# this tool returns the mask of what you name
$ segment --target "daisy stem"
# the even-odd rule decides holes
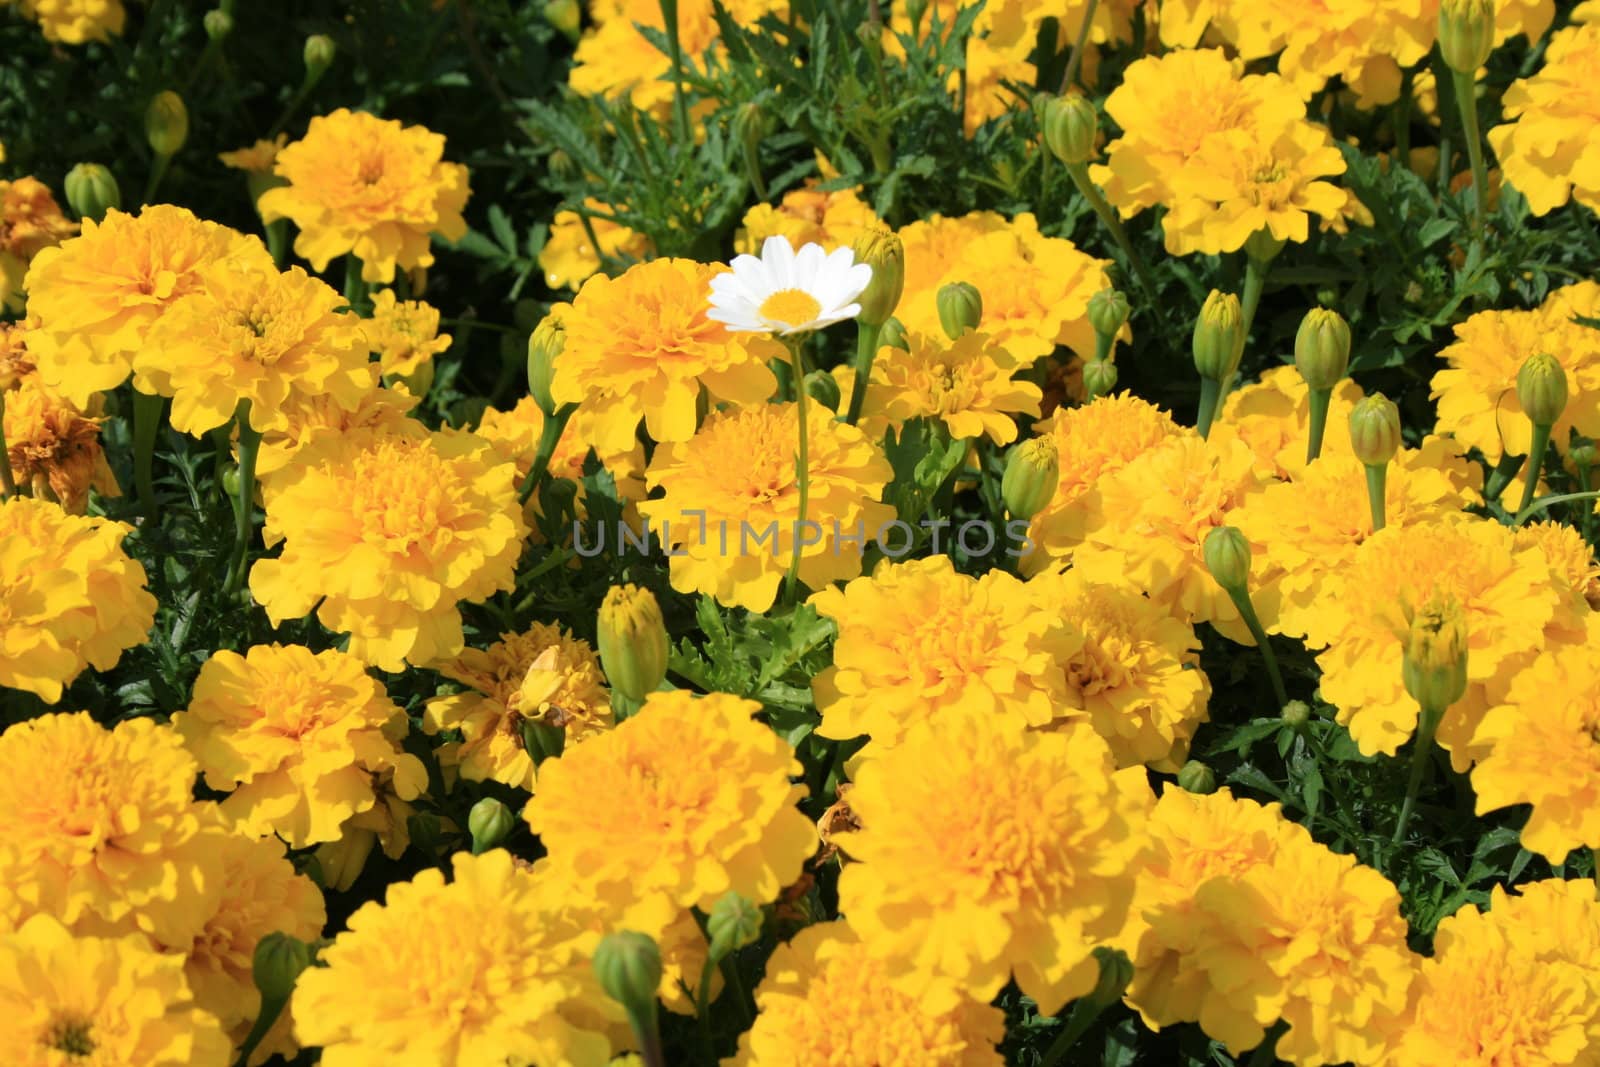
[[[554,414],[544,419],[536,454],[519,491],[519,501],[526,504],[547,471],[554,452],[577,405],[569,403],[557,409]]]
[[[1207,437],[1218,410],[1221,390],[1221,383],[1211,377],[1202,377],[1200,385],[1201,391],[1196,423],[1196,429],[1203,438]]]
[[[1151,307],[1164,322],[1165,318],[1154,277],[1144,259],[1133,246],[1121,221],[1089,177],[1087,164],[1067,165],[1068,173],[1079,192],[1087,201],[1128,259],[1151,303]]]
[[[1261,653],[1268,672],[1276,700],[1280,709],[1289,702],[1286,689],[1272,648],[1253,605],[1247,585],[1225,588]]]
[[[0,389],[0,497],[9,498],[15,495],[17,491],[9,459],[9,453],[4,431],[5,397],[5,390]]]
[[[1386,516],[1386,481],[1387,463],[1366,465],[1365,469],[1373,533],[1384,529]]]
[[[793,532],[794,548],[785,581],[786,598],[792,603],[798,599],[798,576],[802,553],[801,540],[807,518],[809,487],[808,396],[804,385],[805,369],[802,339],[785,338],[791,354],[794,373],[798,431],[797,466],[798,502],[796,522]]]
[[[849,426],[855,426],[859,419],[867,390],[872,367],[882,330],[882,324],[870,324],[858,319],[858,344],[853,366],[854,378],[845,421]]]
[[[1310,391],[1310,414],[1307,456],[1308,463],[1316,460],[1319,456],[1325,432],[1327,418],[1330,406],[1332,389],[1318,389]]]
[[[1443,710],[1432,710],[1422,707],[1411,762],[1411,768],[1406,791],[1391,844],[1397,847],[1404,841],[1404,833],[1412,813],[1428,763],[1436,732],[1443,715]]]
[[[1089,34],[1099,0],[1089,0],[1085,7],[1082,24],[1068,60],[1058,94],[1065,95],[1073,85],[1087,46]]]
[[[153,485],[153,461],[154,449],[162,418],[163,398],[134,390],[132,404],[132,432],[134,451],[134,478],[141,511],[146,521],[153,521],[156,514],[156,500]]]
[[[1474,192],[1474,242],[1481,242],[1487,208],[1488,186],[1487,171],[1483,155],[1475,95],[1475,73],[1453,72],[1454,89],[1472,171]]]
[[[1540,476],[1551,433],[1551,425],[1547,424],[1533,423],[1531,441],[1525,487],[1519,507],[1519,514],[1527,512],[1535,497]]]
[[[241,588],[246,568],[249,542],[253,533],[253,506],[256,464],[262,434],[250,424],[251,400],[241,399],[235,412],[238,431],[239,471],[235,512],[236,534],[225,591],[225,595],[232,596]]]

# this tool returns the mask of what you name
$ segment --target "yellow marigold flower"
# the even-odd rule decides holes
[[[1373,532],[1364,465],[1347,453],[1323,456],[1296,472],[1291,481],[1271,484],[1234,513],[1231,521],[1253,542],[1264,547],[1264,561],[1281,575],[1276,582],[1279,598],[1276,632],[1304,638],[1314,630],[1342,570]],[[1428,437],[1419,450],[1403,449],[1389,466],[1385,482],[1386,526],[1399,527],[1447,518],[1480,501],[1475,482],[1481,479],[1481,468],[1464,460],[1449,439]]]
[[[46,715],[11,726],[0,737],[0,756],[10,770],[0,781],[0,803],[9,816],[0,832],[0,865],[5,881],[27,913],[49,913],[75,929],[97,932],[157,931],[171,937],[193,928],[192,903],[216,874],[207,856],[214,844],[191,797],[198,768],[173,729],[144,718],[125,720],[109,731],[99,725],[85,712]]]
[[[462,741],[439,748],[440,760],[456,765],[462,778],[474,781],[489,779],[532,791],[536,772],[520,734],[524,722],[535,721],[563,729],[569,746],[612,727],[610,702],[597,655],[587,642],[572,636],[558,625],[534,623],[525,633],[506,633],[486,650],[466,649],[454,660],[438,667],[438,672],[468,687],[469,691],[428,700],[422,725],[430,734],[459,729]]]
[[[41,249],[58,245],[78,232],[79,226],[64,216],[47,186],[30,176],[8,181],[0,179],[0,306],[15,311],[22,309],[23,278],[31,261]]]
[[[665,488],[665,496],[644,501],[638,507],[669,551],[672,588],[715,595],[719,602],[761,612],[770,608],[798,545],[801,555],[798,579],[812,590],[860,575],[865,546],[896,517],[893,508],[878,501],[894,472],[880,449],[861,430],[832,419],[811,419],[808,424],[809,462],[806,527],[801,527],[795,453],[799,419],[794,404],[785,402],[714,413],[691,441],[659,445],[645,474],[648,488]]]
[[[481,1064],[544,1063],[602,1067],[612,1054],[608,1033],[621,1021],[621,1011],[600,990],[588,958],[600,935],[589,928],[587,901],[545,889],[539,876],[518,869],[508,853],[497,849],[476,857],[460,852],[453,857],[454,879],[447,884],[441,870],[426,869],[409,882],[390,884],[384,903],[367,902],[350,918],[348,926],[320,956],[325,965],[304,971],[295,990],[295,1035],[304,1046],[322,1046],[328,1063],[377,1063],[411,1058],[442,1067],[474,1067]]]
[[[19,486],[30,486],[35,497],[57,500],[69,514],[82,515],[86,509],[90,487],[108,498],[122,495],[99,442],[101,417],[87,414],[48,388],[36,374],[21,380],[19,387],[5,397],[4,436],[13,477]]]
[[[1339,218],[1350,195],[1322,179],[1345,171],[1344,159],[1323,127],[1300,120],[1267,138],[1243,129],[1222,130],[1207,138],[1179,172],[1165,177],[1176,200],[1162,221],[1168,252],[1178,255],[1200,252],[1212,255],[1239,250],[1255,232],[1266,230],[1277,240],[1298,243],[1308,240],[1312,214],[1327,222]]]
[[[1231,514],[1262,490],[1264,483],[1256,471],[1254,454],[1236,439],[1218,433],[1210,443],[1191,432],[1170,436],[1103,479],[1084,498],[1084,540],[1073,554],[1074,565],[1088,580],[1140,590],[1184,621],[1208,622],[1235,641],[1252,642],[1231,598],[1211,576],[1203,560],[1202,545],[1212,529],[1231,522]],[[1251,583],[1252,599],[1264,625],[1270,628],[1276,619],[1276,598],[1264,568],[1259,565]]]
[[[125,649],[146,642],[157,602],[146,590],[144,568],[124,553],[121,542],[132,527],[100,518],[71,516],[54,503],[16,495],[0,503],[0,587],[7,591],[0,601],[0,685],[32,692],[50,704],[60,700],[62,689],[90,665],[101,671],[114,667]]]
[[[1412,613],[1434,596],[1451,597],[1464,608],[1469,645],[1467,694],[1444,714],[1437,736],[1459,771],[1487,752],[1472,737],[1489,703],[1489,686],[1499,687],[1545,645],[1545,628],[1555,620],[1562,595],[1539,548],[1516,549],[1511,532],[1496,522],[1462,516],[1387,528],[1367,538],[1327,587],[1318,612],[1307,617],[1311,644],[1329,646],[1316,659],[1323,672],[1321,690],[1364,753],[1392,755],[1415,730],[1419,710],[1402,683],[1402,659]]]
[[[1600,283],[1587,281],[1553,292],[1539,309],[1532,311],[1491,310],[1475,314],[1454,327],[1456,341],[1439,353],[1447,365],[1432,377],[1432,397],[1438,401],[1437,432],[1452,434],[1466,446],[1479,449],[1492,464],[1504,453],[1526,456],[1531,446],[1531,424],[1522,409],[1515,385],[1518,372],[1529,356],[1545,352],[1555,357],[1566,372],[1569,400],[1552,429],[1551,441],[1564,450],[1571,428],[1586,436],[1600,436],[1600,332],[1572,321],[1574,315],[1600,315]]]
[[[287,144],[288,134],[279,133],[273,140],[261,139],[249,146],[232,151],[222,153],[217,157],[225,166],[251,174],[270,175],[273,171],[277,157]]]
[[[0,391],[8,391],[14,388],[25,378],[34,372],[36,368],[27,350],[26,333],[32,324],[27,320],[22,322],[0,323]]]
[[[256,455],[256,476],[263,479],[289,465],[295,454],[315,440],[368,430],[380,433],[406,434],[418,425],[408,414],[419,402],[402,384],[388,389],[380,386],[377,363],[366,364],[360,393],[353,408],[344,407],[346,396],[325,393],[309,396],[297,391],[290,393],[273,428],[261,434],[261,449]]]
[[[24,283],[29,292],[28,311],[38,322],[28,337],[29,348],[45,382],[81,407],[86,407],[93,392],[115,388],[129,376],[134,356],[144,350],[150,329],[176,301],[203,289],[205,268],[227,262],[232,269],[272,270],[271,259],[262,243],[172,205],[153,205],[132,216],[112,208],[101,222],[84,220],[81,235],[37,254]]]
[[[1065,239],[1042,236],[1032,215],[1023,213],[1007,224],[996,217],[947,221],[938,228],[946,232],[915,234],[915,225],[901,232],[906,246],[907,278],[897,314],[909,330],[935,335],[943,334],[937,310],[937,292],[944,284],[966,281],[978,287],[983,297],[982,330],[1020,366],[1030,365],[1062,344],[1086,360],[1095,353],[1095,336],[1087,316],[1089,298],[1112,284],[1104,270],[1109,261],[1092,258]],[[925,266],[916,263],[922,245],[956,241],[944,273],[929,284]]]
[[[1212,137],[1233,131],[1244,133],[1255,143],[1270,144],[1277,135],[1304,117],[1304,106],[1298,94],[1277,75],[1239,75],[1239,67],[1219,50],[1180,50],[1134,61],[1124,73],[1122,83],[1106,100],[1105,109],[1123,133],[1106,146],[1107,163],[1091,166],[1091,177],[1125,218],[1156,204],[1175,205],[1180,198],[1173,182]]]
[[[1055,665],[1065,673],[1067,719],[1087,722],[1110,745],[1119,768],[1145,764],[1174,774],[1187,757],[1190,738],[1206,718],[1211,685],[1198,666],[1199,641],[1192,626],[1176,618],[1133,589],[1089,582],[1076,571],[1058,575],[1042,575],[1028,584],[1042,611],[1065,620],[1082,635],[1081,647]]]
[[[1128,922],[1117,941],[1136,966],[1127,999],[1152,1029],[1205,1019],[1209,1035],[1250,1034],[1255,1026],[1250,1004],[1240,1005],[1229,996],[1232,985],[1215,974],[1229,964],[1227,958],[1203,949],[1216,939],[1209,928],[1217,917],[1197,905],[1197,893],[1214,882],[1230,885],[1245,872],[1270,863],[1289,842],[1310,842],[1304,828],[1283,818],[1280,805],[1233,797],[1226,786],[1207,796],[1168,786],[1154,807],[1147,826],[1153,854],[1138,870]]]
[[[860,188],[829,191],[817,190],[817,179],[808,179],[803,186],[785,193],[778,205],[758,204],[745,213],[742,226],[735,236],[735,249],[738,253],[758,255],[765,238],[777,235],[786,236],[796,250],[808,243],[820,244],[827,252],[851,245],[860,234],[882,222],[870,206],[860,199]]]
[[[833,837],[852,859],[839,878],[840,909],[892,977],[942,976],[981,1001],[991,1000],[1012,976],[1047,1015],[1094,988],[1099,970],[1091,950],[1114,936],[1126,919],[1135,873],[1149,848],[1143,829],[1151,799],[1143,768],[1115,771],[1111,751],[1085,726],[1052,733],[1024,732],[991,716],[968,714],[913,727],[893,750],[863,764],[849,801],[863,828]]]
[[[648,237],[606,217],[612,210],[609,205],[592,198],[585,205],[596,213],[585,227],[583,218],[572,210],[558,211],[552,220],[549,238],[539,254],[538,261],[548,287],[553,290],[563,288],[576,290],[588,278],[601,269],[601,256],[626,264],[644,260],[653,253],[654,247]],[[590,240],[590,227],[600,246],[597,252]]]
[[[999,46],[989,37],[972,37],[967,42],[966,65],[967,80],[963,123],[965,132],[969,138],[986,122],[1025,105],[1016,92],[1005,85],[1007,81],[1026,86],[1035,84],[1038,77],[1036,66],[1030,59],[1033,47],[1025,43],[1009,46]],[[960,74],[951,74],[947,87],[953,96],[960,97]]]
[[[1527,523],[1514,531],[1515,548],[1537,547],[1545,556],[1557,581],[1569,591],[1571,603],[1570,617],[1581,618],[1587,615],[1585,608],[1600,608],[1600,565],[1580,532],[1574,527],[1552,520]]]
[[[1296,834],[1279,847],[1269,862],[1248,868],[1232,879],[1213,879],[1196,889],[1195,907],[1204,914],[1197,954],[1209,962],[1211,982],[1235,1005],[1253,1011],[1253,1026],[1238,1018],[1238,1029],[1201,1025],[1236,1055],[1260,1043],[1267,1026],[1280,1019],[1289,1026],[1277,1043],[1277,1057],[1295,1065],[1376,1064],[1385,1052],[1385,1040],[1405,1011],[1416,964],[1406,942],[1408,927],[1400,912],[1401,894],[1381,873]]]
[[[586,281],[563,318],[567,337],[555,370],[551,393],[557,404],[580,403],[598,415],[596,446],[611,454],[631,447],[641,417],[651,437],[661,443],[686,441],[695,434],[699,399],[702,387],[716,400],[742,405],[758,404],[770,398],[777,384],[765,361],[784,354],[781,344],[765,338],[741,337],[708,318],[710,280],[726,268],[680,259],[662,259],[635,266],[616,279],[597,274]]]
[[[548,851],[548,861],[585,896],[617,915],[640,903],[659,900],[663,917],[674,917],[692,905],[706,910],[730,889],[764,905],[797,878],[817,845],[816,827],[795,806],[807,790],[789,781],[801,771],[791,747],[769,727],[753,719],[759,704],[718,692],[698,699],[682,690],[649,694],[639,713],[540,766],[538,789],[523,814]],[[660,829],[646,837],[637,832],[642,824]],[[592,803],[595,796],[607,797],[604,806]]]
[[[392,283],[397,265],[402,270],[432,266],[431,235],[454,241],[465,235],[467,227],[461,213],[469,194],[467,167],[443,161],[445,138],[426,129],[343,108],[311,119],[305,137],[281,149],[275,161],[275,173],[289,184],[264,192],[256,203],[265,222],[288,217],[299,228],[294,250],[321,273],[335,257],[351,253],[361,260],[364,281]]]
[[[1015,732],[1050,723],[1063,713],[1067,695],[1060,665],[1080,652],[1083,640],[1057,612],[1034,602],[1029,586],[999,569],[975,578],[956,572],[948,554],[902,563],[881,560],[871,576],[816,592],[809,603],[839,627],[833,663],[814,678],[813,689],[822,720],[818,733],[839,740],[870,734],[869,752],[876,756],[898,744],[912,726],[924,722],[944,723],[952,715],[969,711],[998,719]]]
[[[193,937],[176,943],[157,943],[162,950],[185,957],[185,971],[198,1007],[216,1017],[236,1045],[241,1044],[260,1012],[260,996],[253,979],[252,963],[257,944],[267,935],[278,931],[312,943],[321,937],[326,917],[321,893],[310,879],[298,873],[285,855],[284,844],[274,838],[252,839],[234,831],[213,836],[213,863],[219,877],[208,879],[203,892],[184,901],[198,927]],[[274,1052],[292,1058],[296,1052],[287,1011],[268,1033],[252,1062]]]
[[[605,451],[596,444],[602,437],[600,414],[582,406],[572,415],[551,457],[548,469],[553,477],[571,479],[577,487],[576,514],[581,521],[586,515],[584,504],[586,492],[582,483],[587,457],[591,451],[614,480],[619,497],[632,506],[646,497],[643,444],[634,435],[621,450]],[[545,416],[532,396],[524,396],[511,410],[486,409],[474,433],[488,440],[505,460],[516,464],[517,485],[521,485],[530,470],[537,453]],[[537,493],[526,502],[525,513],[531,527],[542,506]],[[638,513],[628,505],[623,517],[633,525]],[[543,538],[535,528],[534,538]]]
[[[378,800],[373,806],[353,816],[342,825],[340,839],[319,845],[313,853],[327,888],[339,892],[348,890],[360,874],[373,849],[378,846],[389,859],[399,859],[410,846],[409,819],[416,808],[398,792],[403,788],[408,796],[413,795],[413,783],[398,777],[393,768],[374,776],[373,790]]]
[[[1552,36],[1544,51],[1539,71],[1510,85],[1502,101],[1507,123],[1488,130],[1488,140],[1509,182],[1527,198],[1531,212],[1543,216],[1573,198],[1593,211],[1600,211],[1600,164],[1591,148],[1600,133],[1600,100],[1593,91],[1600,74],[1600,5],[1587,2],[1573,11],[1573,23]]]
[[[1030,381],[1014,379],[1018,367],[1008,351],[985,332],[971,330],[953,342],[943,334],[912,332],[905,335],[909,350],[888,346],[880,349],[873,366],[860,423],[873,439],[881,439],[883,432],[918,417],[941,421],[953,439],[966,439],[986,436],[997,445],[1006,445],[1017,439],[1016,414],[1038,415],[1042,391]]]
[[[1557,880],[1522,885],[1520,896],[1510,896],[1502,885],[1493,887],[1487,914],[1470,904],[1440,923],[1435,935],[1433,957],[1420,961],[1413,1008],[1404,1026],[1397,1027],[1387,1063],[1399,1067],[1429,1067],[1449,1063],[1472,1067],[1498,1067],[1503,1064],[1555,1064],[1593,1067],[1600,1044],[1600,998],[1596,994],[1594,975],[1600,967],[1600,905],[1596,905],[1593,882]]]
[[[1560,865],[1572,849],[1600,846],[1600,666],[1594,662],[1595,641],[1600,640],[1600,616],[1590,615],[1578,640],[1559,643],[1537,657],[1514,678],[1502,703],[1491,708],[1484,716],[1472,741],[1488,751],[1471,772],[1480,814],[1517,804],[1532,804],[1532,811],[1521,832],[1522,845]]]
[[[1083,540],[1087,512],[1086,497],[1102,478],[1110,476],[1138,456],[1182,431],[1168,413],[1129,392],[1101,397],[1084,406],[1059,408],[1037,428],[1052,437],[1057,447],[1060,485],[1049,503],[1031,519],[1028,536],[1034,547],[1023,559],[1023,567],[1029,574],[1041,570],[1048,562],[1069,560],[1076,546]]]
[[[125,10],[121,0],[21,0],[21,14],[36,21],[47,40],[64,44],[79,45],[91,41],[106,42],[112,35],[121,36],[125,21]]]
[[[1257,454],[1259,471],[1271,477],[1288,478],[1305,466],[1310,414],[1310,390],[1294,365],[1283,365],[1264,372],[1258,381],[1231,390],[1224,403],[1222,416],[1214,430],[1235,434]],[[1349,410],[1365,395],[1361,387],[1348,377],[1336,384],[1331,397],[1321,455],[1351,454],[1348,425]]]
[[[754,1025],[740,1037],[738,1055],[723,1062],[731,1067],[822,1067],[842,1063],[869,1063],[890,1067],[999,1067],[1004,1062],[995,1047],[1005,1036],[1004,1012],[972,999],[946,979],[936,979],[916,997],[891,985],[882,963],[871,956],[853,930],[843,921],[809,926],[775,950],[754,993],[758,1011]]]
[[[904,248],[905,277],[902,298],[898,310],[903,313],[916,304],[924,307],[923,316],[932,315],[932,330],[939,330],[935,301],[937,293],[952,270],[960,266],[968,244],[984,235],[1009,230],[1010,224],[1004,216],[992,211],[982,211],[956,217],[948,217],[938,214],[912,222],[897,231]]]
[[[277,833],[296,849],[339,838],[342,822],[376,803],[373,776],[394,769],[406,800],[416,796],[426,784],[426,771],[418,759],[399,750],[409,722],[356,657],[333,649],[318,653],[297,645],[256,645],[242,654],[220,649],[201,667],[188,708],[173,717],[173,725],[201,766],[210,788],[231,794],[222,802],[223,815],[238,820],[246,831],[261,836]]]
[[[267,516],[263,534],[269,546],[284,541],[281,557],[257,561],[250,573],[250,589],[275,624],[315,611],[330,630],[350,633],[350,653],[386,671],[452,657],[464,648],[459,602],[480,600],[514,585],[514,570],[526,532],[511,464],[502,461],[487,443],[466,433],[430,433],[413,422],[403,432],[366,429],[318,437],[299,451],[292,464],[264,483]]]
[[[74,936],[52,917],[39,915],[14,932],[0,934],[0,1007],[8,1021],[0,1036],[0,1061],[23,1067],[53,1067],[66,1064],[114,1064],[120,1067],[227,1067],[232,1047],[213,1016],[197,1006],[185,977],[182,957],[155,952],[140,935],[115,938]]]
[[[423,301],[398,301],[393,290],[384,288],[375,294],[372,318],[361,323],[369,352],[377,357],[383,375],[407,376],[450,347],[453,338],[448,334],[439,335],[440,314],[437,308]]]
[[[223,263],[201,271],[201,290],[173,303],[152,328],[133,361],[135,387],[147,393],[173,397],[170,418],[173,427],[197,437],[230,421],[241,401],[251,401],[250,424],[259,431],[284,425],[283,407],[291,400],[328,394],[345,409],[354,409],[369,386],[368,355],[360,319],[344,310],[344,296],[300,268],[247,270]]]

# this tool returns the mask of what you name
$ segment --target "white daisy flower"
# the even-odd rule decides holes
[[[861,309],[856,301],[872,279],[871,265],[854,262],[853,250],[844,246],[828,255],[819,244],[808,243],[795,252],[786,237],[772,236],[765,240],[760,257],[744,254],[732,259],[730,271],[711,279],[709,319],[723,323],[729,330],[789,335],[814,330],[857,316]]]

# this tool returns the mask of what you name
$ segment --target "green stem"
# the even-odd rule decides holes
[[[1428,763],[1435,734],[1443,715],[1443,709],[1437,710],[1421,708],[1407,788],[1391,844],[1397,846],[1402,843]]]
[[[1503,453],[1487,480],[1484,495],[1487,502],[1495,502],[1514,478],[1524,462],[1525,456]]]
[[[659,1034],[658,1015],[654,1001],[642,1019],[637,1012],[628,1011],[629,1022],[640,1048],[640,1055],[647,1067],[665,1067],[666,1063]]]
[[[1074,82],[1086,48],[1093,20],[1099,0],[1089,0],[1085,7],[1083,18],[1077,38],[1070,54],[1059,91],[1062,95],[1066,94]]]
[[[1374,533],[1384,528],[1386,517],[1386,481],[1387,463],[1365,465],[1369,505]]]
[[[1088,1030],[1105,1009],[1105,1005],[1096,1003],[1092,997],[1086,996],[1075,1001],[1064,1028],[1049,1047],[1040,1062],[1040,1067],[1055,1067],[1072,1047]]]
[[[1096,330],[1096,346],[1094,362],[1102,361],[1108,359],[1111,355],[1116,339],[1114,334],[1102,334]]]
[[[156,500],[153,484],[153,463],[154,449],[162,421],[164,400],[159,396],[154,396],[135,390],[132,401],[134,461],[135,484],[142,514],[146,521],[153,521],[156,514]]]
[[[1247,587],[1225,588],[1262,654],[1279,708],[1288,703],[1288,695],[1271,645],[1255,611]]]
[[[346,303],[351,310],[359,312],[366,299],[368,288],[363,276],[363,265],[361,260],[352,252],[345,255],[345,280],[343,293]]]
[[[304,103],[328,68],[320,68],[314,75],[309,69],[299,88],[286,105],[266,134],[265,139],[272,140],[281,132],[300,105]]]
[[[797,465],[798,501],[797,516],[793,534],[794,548],[785,581],[786,593],[791,603],[798,599],[799,572],[802,554],[801,541],[807,518],[809,487],[808,395],[803,383],[806,372],[803,351],[803,339],[784,338],[791,353],[795,380],[797,384],[796,397],[798,432]]]
[[[664,22],[673,74],[674,100],[674,111],[679,138],[684,144],[692,142],[683,75],[679,21],[678,0],[659,0]]]
[[[1127,257],[1159,317],[1165,318],[1154,277],[1145,261],[1132,244],[1120,219],[1090,179],[1086,164],[1067,165],[1068,173],[1079,192],[1086,200]]]
[[[247,568],[248,548],[253,531],[255,473],[261,435],[250,423],[251,400],[240,399],[236,413],[239,458],[238,487],[235,512],[236,534],[225,591],[225,595],[232,596],[241,588]]]
[[[1325,431],[1332,393],[1332,389],[1318,389],[1310,391],[1310,416],[1307,461],[1309,463],[1319,458]]]
[[[155,163],[150,173],[141,203],[145,205],[153,203],[158,188],[166,173],[172,157],[164,154],[156,154]]]
[[[1519,526],[1529,518],[1532,513],[1545,509],[1556,504],[1581,500],[1592,500],[1600,496],[1600,492],[1586,491],[1586,492],[1563,494],[1554,494],[1536,500],[1525,509],[1519,512],[1513,519],[1512,526]]]
[[[1473,176],[1474,196],[1474,244],[1481,243],[1487,209],[1488,181],[1480,134],[1475,95],[1476,74],[1452,71],[1452,78]]]
[[[1196,429],[1203,438],[1208,437],[1210,429],[1218,412],[1220,397],[1220,383],[1211,377],[1202,377],[1200,385],[1201,391],[1196,423]]]
[[[1524,492],[1518,509],[1519,513],[1528,511],[1535,498],[1552,427],[1548,424],[1533,423],[1531,444]]]
[[[1248,255],[1241,305],[1242,333],[1247,340],[1260,303],[1269,267],[1271,261]]]
[[[6,391],[0,388],[0,497],[9,498],[15,495],[17,491],[12,470],[10,465],[8,447],[4,430],[5,399]]]
[[[545,417],[535,457],[519,490],[519,501],[526,504],[545,474],[566,426],[576,409],[577,404],[567,404],[560,408],[552,415]]]
[[[240,1048],[240,1053],[234,1067],[247,1067],[256,1048],[264,1038],[288,1003],[288,998],[278,998],[270,999],[262,997],[260,1010],[255,1021]]]
[[[732,953],[721,959],[719,963],[728,990],[738,1007],[742,1024],[740,1029],[746,1029],[755,1022],[743,981]]]
[[[281,270],[284,265],[288,249],[287,240],[287,220],[279,219],[265,225],[266,244],[276,266]]]
[[[871,372],[882,329],[882,324],[870,324],[858,320],[858,344],[853,364],[854,378],[845,421],[849,426],[855,426],[859,420],[868,386]]]
[[[1594,510],[1591,506],[1583,509],[1580,521],[1582,535],[1586,543],[1592,541],[1592,531]],[[1580,488],[1585,494],[1591,492],[1591,469],[1586,466],[1578,466],[1577,475]],[[0,441],[2,447],[4,441]]]

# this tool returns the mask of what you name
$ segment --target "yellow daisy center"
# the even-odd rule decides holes
[[[813,296],[801,289],[791,288],[777,291],[765,299],[757,312],[762,318],[791,325],[798,325],[812,321],[820,315],[821,305]]]

